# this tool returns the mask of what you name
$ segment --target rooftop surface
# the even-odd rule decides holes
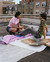
[[[0,62],[17,62],[18,60],[19,62],[50,62],[50,58],[49,57],[50,57],[50,48],[46,48],[43,52],[40,52],[40,53],[35,53],[35,54],[33,54],[34,52],[31,51],[23,48],[25,48],[17,47],[17,46],[14,46],[9,44],[8,45],[2,45],[0,44]],[[4,36],[4,35],[7,35],[8,34],[6,30],[6,28],[7,26],[0,26],[0,36]],[[33,26],[34,28],[37,28],[38,26]],[[49,28],[50,31],[50,26],[47,27]],[[28,56],[28,55],[31,55],[31,56]],[[27,55],[28,57],[26,57]],[[26,58],[24,58],[25,56]],[[23,60],[22,58],[24,58]],[[22,60],[20,60],[21,58]],[[32,55],[31,54],[32,54]],[[20,61],[19,60],[20,60]]]

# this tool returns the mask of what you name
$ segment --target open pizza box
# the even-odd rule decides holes
[[[50,47],[50,39],[45,39],[47,40],[42,39],[40,40],[44,43],[43,44]]]
[[[47,40],[41,39],[38,41],[33,40],[29,38],[27,39],[22,40],[22,42],[31,46],[36,46],[45,45],[50,47],[50,39],[45,39]]]

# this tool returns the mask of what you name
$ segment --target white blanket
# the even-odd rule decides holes
[[[39,46],[30,46],[21,42],[21,40],[16,40],[16,41],[9,43],[12,45],[13,45],[24,48],[25,49],[37,52],[40,52],[42,51],[47,47],[43,45]],[[33,36],[31,36],[29,37],[24,39],[33,38]],[[50,38],[50,36],[47,36],[47,39]],[[42,36],[42,38],[43,38],[43,37]]]

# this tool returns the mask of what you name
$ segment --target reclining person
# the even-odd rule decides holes
[[[20,26],[19,21],[19,20],[21,17],[21,13],[20,12],[16,12],[15,16],[11,19],[8,25],[7,30],[9,33],[10,34],[14,34],[15,36],[15,32],[19,32],[20,33],[23,28],[23,26]]]
[[[30,33],[36,38],[41,38],[42,36],[43,35],[44,35],[44,39],[46,39],[45,27],[48,33],[48,27],[47,29],[46,23],[47,15],[45,13],[41,13],[43,14],[40,14],[40,22],[41,20],[40,25],[38,31],[34,31],[33,29],[29,28],[20,33],[20,35],[24,35],[23,36]]]

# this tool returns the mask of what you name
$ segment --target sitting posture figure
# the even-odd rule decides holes
[[[20,12],[16,12],[15,16],[11,19],[8,25],[7,30],[9,33],[10,34],[14,34],[15,36],[15,32],[19,32],[20,33],[23,28],[24,27],[19,25],[19,20],[21,17],[21,13]]]
[[[25,35],[31,33],[33,35],[34,35],[35,38],[41,38],[42,36],[43,35],[44,35],[44,39],[46,39],[45,27],[48,33],[48,27],[47,29],[46,23],[47,15],[45,13],[41,13],[43,14],[40,14],[40,22],[41,20],[40,25],[38,31],[34,31],[33,29],[29,28],[20,33],[20,35]]]

